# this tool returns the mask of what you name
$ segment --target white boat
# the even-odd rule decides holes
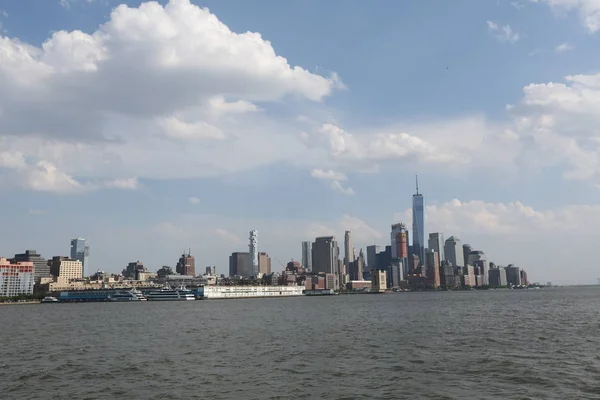
[[[148,299],[139,291],[135,289],[130,290],[120,291],[114,292],[116,293],[108,295],[108,300],[111,301],[123,302],[124,301],[144,301]]]
[[[41,301],[41,303],[57,303],[60,301],[56,298],[51,296],[45,296]]]
[[[278,297],[301,296],[304,294],[304,286],[205,286],[198,289],[198,295],[200,299],[223,299],[246,298],[265,298]]]
[[[168,284],[159,290],[147,292],[145,295],[148,301],[181,301],[196,300],[196,298],[192,291],[186,288],[182,285],[176,289],[172,289]]]

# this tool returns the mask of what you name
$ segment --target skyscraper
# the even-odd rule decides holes
[[[73,260],[79,260],[82,264],[82,275],[85,276],[87,270],[88,274],[89,272],[88,258],[89,254],[89,246],[86,242],[86,239],[82,238],[71,239],[71,247],[70,258]]]
[[[404,223],[396,223],[391,226],[391,255],[392,259],[404,259],[408,257],[408,231]]]
[[[412,241],[413,254],[417,255],[422,263],[424,259],[425,231],[424,214],[424,202],[423,195],[419,193],[418,182],[418,176],[416,179],[416,194],[413,195],[413,201],[412,205],[413,217],[412,227],[413,235],[413,243]]]
[[[304,268],[308,271],[312,271],[312,248],[311,244],[313,244],[309,241],[306,241],[302,242],[302,264]]]
[[[250,271],[250,276],[257,276],[259,269],[259,265],[258,242],[258,232],[255,230],[250,231],[249,242]]]
[[[377,268],[377,255],[380,251],[380,246],[376,245],[371,245],[366,247],[367,259],[366,261],[368,270]]]
[[[428,248],[438,253],[438,257],[440,264],[445,258],[444,247],[445,245],[444,238],[442,233],[429,233]]]
[[[250,253],[246,252],[233,252],[229,258],[229,276],[231,277],[236,276],[249,277],[251,268],[250,259]]]
[[[469,261],[469,254],[471,253],[472,249],[472,247],[468,244],[464,244],[463,247],[463,256],[464,264],[465,266],[470,264]]]
[[[460,239],[459,239],[452,236],[446,240],[444,248],[445,256],[447,261],[450,261],[453,267],[464,267],[463,249],[461,245]]]
[[[187,254],[184,252],[181,257],[180,257],[176,266],[176,272],[181,275],[191,276],[195,276],[195,258],[191,254],[191,250],[189,250]]]
[[[344,242],[344,264],[346,273],[349,273],[350,269],[350,264],[355,261],[354,260],[354,250],[352,242],[351,233],[350,231],[345,231]]]
[[[258,272],[264,274],[270,274],[271,272],[271,259],[267,253],[265,252],[260,252],[259,255],[259,267]]]
[[[426,264],[426,274],[427,278],[430,282],[434,288],[438,288],[440,285],[440,269],[439,254],[435,250],[430,247],[426,253],[425,266]]]
[[[339,250],[335,236],[328,236],[324,237],[320,237],[316,238],[312,245],[312,272],[315,273],[338,274],[339,264],[338,266],[339,258]]]

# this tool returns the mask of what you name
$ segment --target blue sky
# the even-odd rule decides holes
[[[574,254],[591,255],[595,223],[600,222],[599,191],[600,139],[600,7],[594,0],[446,1],[179,1],[151,3],[109,0],[4,0],[0,7],[0,181],[3,187],[0,217],[10,229],[0,240],[0,254],[7,256],[31,247],[48,256],[68,254],[70,237],[85,236],[91,244],[90,268],[118,272],[130,261],[141,260],[151,269],[175,263],[181,251],[191,245],[199,266],[214,265],[224,274],[229,253],[247,249],[248,230],[259,229],[259,248],[275,257],[274,266],[300,256],[300,241],[332,233],[342,239],[345,228],[353,231],[357,248],[372,244],[387,245],[390,224],[411,219],[409,209],[417,171],[426,205],[427,231],[455,235],[501,264],[514,263],[527,269],[534,280],[568,283],[594,282],[600,271],[578,263],[578,274],[568,273]]]

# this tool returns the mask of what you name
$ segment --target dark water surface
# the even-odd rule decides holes
[[[183,302],[101,303],[0,306],[0,399],[369,399],[600,399],[600,287],[507,291],[424,293]]]

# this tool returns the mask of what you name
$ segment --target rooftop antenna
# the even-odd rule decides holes
[[[419,195],[418,178],[418,174],[415,174],[416,182],[416,195]]]

